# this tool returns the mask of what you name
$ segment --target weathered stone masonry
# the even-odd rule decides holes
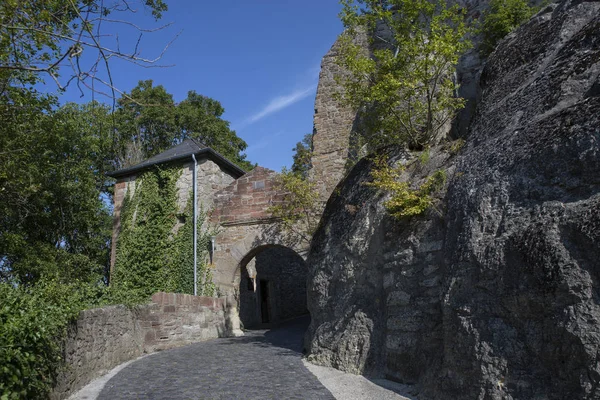
[[[152,298],[152,303],[131,309],[124,306],[112,306],[82,311],[78,319],[70,327],[64,345],[64,359],[66,366],[60,373],[57,384],[52,394],[51,399],[63,399],[118,365],[147,353],[179,346],[208,339],[231,336],[231,327],[228,322],[229,306],[224,298],[197,297],[191,295],[167,293],[156,293]]]
[[[345,175],[351,134],[356,116],[356,112],[349,107],[343,105],[335,98],[336,94],[341,92],[341,88],[335,79],[336,75],[343,74],[343,69],[337,64],[337,60],[340,44],[338,39],[322,60],[315,103],[313,142],[313,150],[311,158],[312,168],[310,172],[310,178],[316,185],[321,202],[326,202],[335,187]],[[366,37],[361,36],[357,41],[366,47]]]
[[[456,156],[443,160],[443,146],[431,149],[431,159],[424,167],[415,162],[406,181],[419,182],[435,168],[447,170],[449,190],[435,211],[409,222],[388,221],[382,203],[386,198],[360,184],[370,177],[368,160],[360,161],[329,201],[311,249],[308,298],[312,321],[308,336],[309,360],[353,372],[382,374],[406,383],[416,383],[422,399],[600,399],[598,276],[600,254],[599,129],[599,51],[600,3],[565,0],[549,6],[501,43],[488,60],[481,76],[482,94],[466,143]]]
[[[306,245],[298,242],[281,232],[268,211],[269,207],[282,201],[282,194],[275,189],[274,182],[275,172],[261,167],[256,168],[214,195],[214,212],[212,216],[212,222],[221,226],[222,230],[216,238],[216,247],[214,255],[214,262],[215,266],[214,277],[215,282],[228,293],[233,293],[239,285],[240,269],[262,250],[269,246],[278,245],[290,248],[300,254],[304,254]]]

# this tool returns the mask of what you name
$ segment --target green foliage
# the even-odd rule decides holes
[[[343,9],[341,15],[346,31],[342,36],[339,63],[347,73],[337,76],[344,89],[340,96],[342,102],[358,110],[362,127],[362,134],[372,151],[383,146],[395,144],[405,144],[414,149],[420,149],[429,144],[464,104],[464,100],[455,96],[457,85],[453,78],[453,73],[459,57],[471,44],[465,37],[467,31],[462,10],[456,5],[449,8],[445,1],[413,0],[392,0],[384,2],[377,0],[342,0]],[[372,55],[354,41],[360,32],[367,32],[370,39]],[[381,35],[375,33],[381,26],[390,33]]]
[[[252,169],[255,165],[246,160],[246,155],[242,153],[247,147],[247,143],[237,135],[235,131],[231,130],[229,122],[223,119],[222,116],[225,111],[220,102],[211,98],[201,95],[193,91],[189,91],[186,99],[181,102],[177,105],[177,131],[179,135],[178,140],[183,140],[187,138],[193,138],[212,148],[231,161],[243,169],[248,170]]]
[[[404,167],[402,166],[395,168],[390,167],[384,158],[377,160],[375,168],[372,171],[373,181],[366,184],[378,189],[382,189],[391,193],[391,198],[384,203],[384,205],[389,214],[398,219],[421,215],[435,204],[433,195],[443,187],[446,180],[446,172],[443,170],[439,170],[427,177],[425,183],[416,188],[409,182],[405,180],[401,180],[401,176],[404,171]]]
[[[464,139],[460,138],[459,138],[450,143],[450,145],[449,150],[451,154],[456,154],[464,147],[465,143],[466,143]]]
[[[40,281],[35,287],[15,286],[8,283],[0,283],[0,399],[21,399],[46,398],[53,386],[61,364],[62,349],[61,344],[69,322],[77,317],[80,310],[99,303],[103,287],[80,283],[76,281],[68,283],[53,280]]]
[[[230,129],[228,121],[221,119],[224,109],[218,101],[199,94],[194,91],[189,91],[186,99],[177,104],[162,85],[154,86],[152,80],[141,81],[130,93],[125,95],[118,100],[118,109],[116,113],[119,148],[119,165],[123,167],[133,165],[159,153],[188,138],[196,139],[215,150],[244,169],[251,169],[252,165],[243,153],[247,146],[246,142]]]
[[[284,230],[302,241],[309,243],[316,229],[319,220],[320,212],[318,201],[318,195],[314,183],[303,178],[302,174],[291,171],[284,168],[280,174],[276,177],[275,187],[278,192],[282,194],[280,200],[268,209],[272,216],[280,221]]]
[[[224,111],[217,101],[190,92],[187,100],[178,105],[174,104],[171,96],[161,87],[152,87],[151,82],[146,82],[131,93],[144,101],[160,103],[164,106],[146,107],[126,101],[114,116],[109,107],[93,102],[83,105],[67,104],[59,108],[55,98],[17,87],[5,86],[0,93],[0,280],[15,279],[22,283],[32,283],[45,274],[61,271],[62,276],[86,280],[99,279],[108,267],[112,220],[105,201],[111,199],[113,181],[105,175],[119,165],[119,148],[127,148],[136,143],[146,143],[145,151],[161,150],[187,137],[199,138],[245,166],[250,165],[239,152],[247,145],[228,129],[228,123],[218,117]],[[129,131],[132,125],[137,135],[121,134]]]
[[[77,17],[76,10],[72,7],[70,2],[64,0],[28,1],[8,0],[0,3],[0,71],[5,68],[11,67],[15,68],[22,67],[23,71],[5,69],[4,73],[12,73],[13,77],[24,83],[33,83],[40,77],[32,71],[26,70],[40,64],[48,64],[52,60],[61,58],[63,50],[61,45],[60,36],[67,36],[73,30],[69,23]]]
[[[176,168],[159,169],[155,168],[137,177],[133,195],[127,195],[124,201],[121,218],[121,230],[117,244],[116,261],[110,285],[119,293],[127,292],[140,299],[148,299],[154,292],[163,291],[193,294],[193,231],[192,206],[191,201],[182,215],[178,215],[176,195],[176,182],[180,174],[180,169]],[[207,229],[199,229],[198,236],[198,281],[199,293],[213,295],[215,290],[208,266],[204,261],[207,253],[209,238],[212,232]],[[206,215],[203,211],[199,216],[198,227],[203,228]],[[184,223],[176,232],[175,228],[181,219]]]
[[[120,166],[127,166],[134,165],[171,147],[174,142],[174,133],[176,129],[175,103],[172,96],[162,85],[154,86],[151,80],[142,81],[128,94],[117,101],[118,107],[116,114],[120,148],[122,156]]]
[[[489,9],[483,14],[483,23],[481,28],[483,36],[483,41],[481,46],[481,50],[484,55],[490,54],[495,48],[498,42],[512,31],[531,18],[540,8],[531,6],[527,0],[490,0]]]
[[[422,151],[420,157],[419,155],[419,160],[422,165],[426,165],[429,162],[430,158],[430,148],[428,147]]]
[[[293,164],[291,168],[291,172],[300,176],[304,179],[308,179],[308,173],[312,166],[311,161],[313,144],[312,146],[312,134],[306,134],[301,142],[298,142],[293,150],[294,151],[293,158]]]
[[[0,3],[0,82],[7,81],[20,84],[33,84],[43,80],[43,76],[50,76],[61,90],[75,79],[83,86],[89,86],[90,81],[96,80],[96,71],[106,65],[112,56],[144,64],[152,64],[139,57],[138,45],[131,53],[122,53],[119,46],[107,45],[105,37],[110,36],[101,33],[102,21],[110,15],[112,24],[119,23],[131,26],[126,17],[121,15],[135,12],[126,0],[116,0],[112,2],[105,2],[101,0],[5,0]],[[161,0],[143,0],[143,5],[151,12],[155,19],[161,18],[163,12],[167,10],[167,5]],[[65,80],[64,86],[59,83],[59,70],[61,65],[70,65],[72,69],[71,78]],[[91,65],[84,65],[85,59],[80,57],[82,53],[89,54],[88,60],[97,60]],[[106,63],[99,63],[103,58]]]
[[[169,266],[168,279],[164,290],[169,292],[193,294],[194,285],[193,278],[193,196],[191,195],[183,215],[179,217],[185,220],[184,225],[180,227],[173,239],[173,263]],[[216,235],[217,231],[213,228],[206,226],[207,214],[203,209],[199,209],[198,216],[197,257],[198,257],[197,274],[198,295],[207,296],[218,296],[217,286],[213,283],[211,266],[206,261],[208,254],[208,250],[210,243],[210,236]]]
[[[45,274],[56,273],[68,279],[98,279],[108,262],[108,251],[111,223],[110,212],[99,197],[109,184],[104,173],[109,168],[110,160],[107,151],[110,146],[110,134],[108,108],[95,103],[79,107],[69,103],[56,111],[54,98],[19,88],[7,87],[0,94],[0,203],[0,280],[17,280],[23,283],[32,283]]]

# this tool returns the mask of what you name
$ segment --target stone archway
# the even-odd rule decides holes
[[[282,194],[277,191],[274,181],[276,172],[260,167],[258,167],[215,194],[214,211],[211,217],[211,222],[220,226],[220,231],[215,240],[215,247],[212,260],[214,268],[213,278],[215,283],[224,295],[233,295],[239,282],[233,282],[239,266],[246,263],[259,252],[262,246],[283,246],[291,249],[305,259],[308,248],[308,244],[302,241],[298,236],[285,231],[277,221],[273,219],[268,210],[270,206],[283,200]]]
[[[211,216],[211,222],[220,227],[220,233],[216,236],[214,251],[212,255],[213,271],[213,281],[218,287],[222,295],[227,296],[229,304],[236,305],[240,299],[240,284],[243,270],[251,260],[261,253],[272,248],[287,248],[304,262],[309,245],[297,235],[283,229],[279,221],[274,219],[268,209],[284,199],[283,193],[278,192],[275,182],[275,172],[261,167],[257,167],[215,194],[214,203],[214,210]],[[235,331],[239,325],[239,310],[234,307],[231,312],[230,321]],[[277,291],[275,287],[265,289],[274,295]]]
[[[290,248],[278,245],[265,245],[254,249],[243,258],[234,277],[234,283],[237,287],[236,295],[239,306],[239,315],[242,325],[246,328],[253,328],[264,327],[308,314],[306,293],[307,265],[303,258]]]
[[[215,250],[213,256],[214,271],[213,275],[214,281],[224,295],[233,295],[238,288],[240,272],[240,266],[244,266],[258,254],[265,249],[272,247],[284,247],[291,250],[304,260],[307,254],[307,246],[300,242],[290,240],[289,236],[281,233],[278,225],[264,221],[263,223],[243,224],[222,224],[223,230],[215,237]]]

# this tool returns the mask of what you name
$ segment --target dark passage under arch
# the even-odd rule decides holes
[[[253,257],[240,267],[239,299],[240,303],[239,312],[240,319],[244,328],[259,328],[272,325],[285,320],[308,314],[306,292],[307,269],[306,262],[294,251],[284,246],[264,246]]]

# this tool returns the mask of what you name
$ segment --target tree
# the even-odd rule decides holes
[[[104,172],[111,165],[105,149],[110,148],[109,109],[97,104],[83,106],[67,105],[58,110],[54,109],[55,99],[18,88],[11,88],[0,99],[0,113],[3,122],[0,126],[0,252],[0,280],[30,284],[45,276],[57,276],[61,279],[99,280],[107,265],[111,222],[110,213],[99,194],[108,186]]]
[[[379,0],[342,0],[343,9],[340,17],[347,31],[342,35],[339,62],[347,73],[336,77],[344,87],[339,99],[358,110],[363,129],[361,133],[371,150],[390,144],[404,144],[413,149],[422,149],[435,139],[464,103],[463,99],[454,96],[458,85],[453,78],[453,70],[460,56],[471,44],[464,38],[467,31],[463,15],[458,6],[448,7],[445,0],[434,1],[422,0],[391,0],[383,2]],[[370,40],[371,54],[352,40],[361,32],[366,32]]]
[[[144,34],[164,28],[146,29],[127,21],[127,14],[136,11],[131,8],[131,2],[126,0],[116,0],[109,3],[101,0],[5,0],[0,3],[0,81],[6,81],[31,84],[43,80],[43,76],[50,76],[59,89],[64,90],[74,80],[80,89],[84,86],[95,92],[102,93],[115,98],[116,89],[113,84],[109,63],[111,59],[117,58],[143,66],[153,65],[160,60],[162,53],[153,59],[142,57],[139,44]],[[126,50],[121,47],[118,35],[104,32],[103,28],[115,24],[132,29],[138,34],[138,42],[130,49]],[[161,0],[143,0],[143,5],[150,10],[155,19],[159,19],[168,6]],[[66,65],[70,70],[70,74],[60,75],[59,69]]]
[[[36,92],[33,85],[49,77],[62,90],[75,81],[79,88],[88,87],[94,92],[116,97],[109,66],[110,59],[118,58],[142,65],[152,65],[159,59],[143,59],[136,44],[130,51],[120,50],[116,33],[106,32],[102,27],[118,25],[130,27],[139,33],[138,44],[147,30],[137,26],[119,15],[135,12],[128,0],[116,0],[110,3],[94,0],[6,0],[0,4],[0,280],[23,284],[33,284],[43,276],[55,276],[63,280],[98,280],[107,264],[110,233],[110,214],[102,199],[110,184],[104,173],[114,167],[113,121],[109,109],[96,103],[83,106],[68,105],[57,110],[57,98]],[[167,8],[163,0],[144,0],[143,4],[157,20]],[[70,73],[61,73],[61,67],[70,67]]]
[[[318,224],[321,210],[318,201],[318,194],[314,183],[304,178],[299,174],[284,168],[281,173],[276,176],[275,186],[278,192],[283,194],[282,198],[268,210],[274,218],[278,219],[284,231],[293,236],[294,240],[309,244]]]
[[[240,138],[229,127],[229,122],[220,118],[225,110],[218,101],[199,94],[194,91],[189,91],[186,99],[177,104],[162,85],[154,86],[152,80],[142,81],[129,93],[119,99],[116,114],[120,157],[118,164],[122,167],[133,165],[161,152],[189,138],[198,139],[244,169],[250,169],[252,165],[243,153],[247,146],[246,142]]]
[[[481,48],[484,55],[490,54],[495,48],[498,42],[512,31],[531,18],[540,8],[530,6],[526,0],[490,0],[489,9],[484,12],[482,30],[483,40]]]
[[[242,168],[248,170],[253,168],[253,164],[246,160],[246,155],[242,153],[247,147],[247,143],[237,135],[235,131],[231,130],[229,122],[223,119],[222,116],[225,111],[220,102],[211,98],[204,96],[193,91],[189,91],[185,100],[178,104],[177,109],[177,122],[179,133],[178,141],[181,141],[187,138],[192,138],[196,139],[215,150]]]
[[[118,146],[120,154],[119,166],[124,167],[136,164],[167,149],[173,145],[177,137],[176,114],[175,103],[172,96],[162,85],[154,86],[152,80],[139,81],[138,85],[127,94],[117,100],[118,107],[116,112],[118,139]]]
[[[309,170],[312,168],[311,160],[312,154],[312,134],[306,134],[301,142],[298,142],[293,150],[294,151],[293,160],[293,164],[291,168],[292,172],[298,175],[303,179],[307,179]]]

